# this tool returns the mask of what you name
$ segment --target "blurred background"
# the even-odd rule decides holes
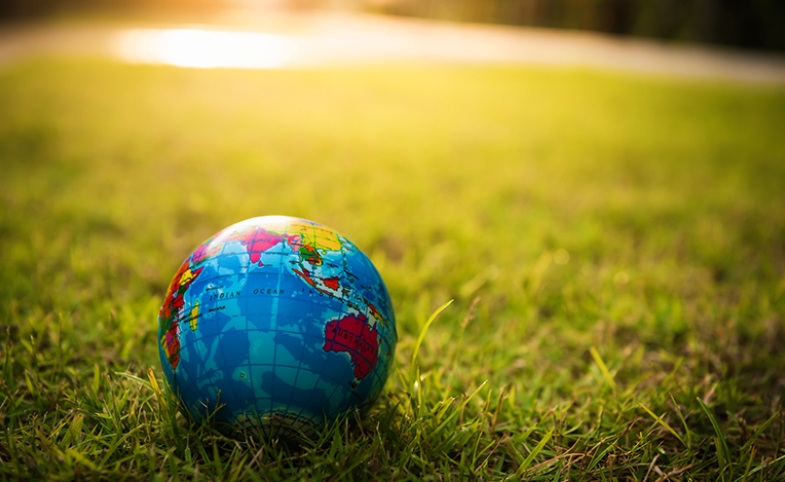
[[[375,418],[389,435],[342,450],[363,481],[387,470],[446,478],[501,480],[531,461],[548,480],[646,479],[659,456],[663,476],[697,480],[782,480],[785,472],[783,400],[785,384],[785,2],[773,0],[285,0],[272,1],[140,0],[0,0],[0,326],[15,327],[17,339],[0,358],[1,475],[14,480],[81,479],[75,456],[108,464],[97,478],[151,480],[161,466],[183,467],[215,481],[228,478],[195,448],[170,448],[171,421],[164,411],[150,409],[153,391],[134,383],[160,371],[156,315],[173,273],[192,249],[223,227],[252,216],[283,214],[317,220],[342,232],[372,258],[391,290],[400,336],[396,362],[406,374],[425,322],[438,305],[456,300],[428,330],[417,359],[424,377],[414,384],[395,376]],[[414,385],[426,413],[438,413],[485,382],[483,391],[451,423],[419,419],[399,403]],[[317,452],[303,467],[335,467],[335,479],[345,477],[345,465]],[[236,467],[257,456],[231,448]],[[264,452],[273,471],[282,457]],[[424,440],[413,453],[409,440]],[[40,448],[49,439],[57,451]]]
[[[752,49],[785,51],[785,2],[774,0],[168,0],[164,2],[152,0],[4,0],[0,5],[0,17],[11,19],[45,17],[78,11],[152,9],[184,9],[208,11],[212,9],[231,7],[277,8],[298,10],[325,9],[368,12],[453,21],[586,30],[661,39],[708,43]]]

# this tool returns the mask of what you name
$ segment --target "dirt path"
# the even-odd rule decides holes
[[[244,45],[257,56],[264,49],[276,49],[276,62],[246,64],[251,68],[298,68],[327,65],[381,63],[441,63],[530,64],[597,67],[660,74],[783,84],[785,80],[785,56],[697,46],[676,45],[640,39],[626,39],[591,33],[481,25],[472,25],[345,13],[297,13],[261,10],[228,10],[220,14],[172,21],[68,22],[8,27],[0,31],[0,65],[31,54],[48,53],[108,56],[132,61],[171,62],[152,56],[127,54],[129,34],[151,49],[151,37],[165,30],[197,29],[212,32],[244,32],[252,35],[237,36],[225,46],[238,60],[244,54],[234,47]],[[207,46],[216,46],[224,37],[208,36],[203,39]]]

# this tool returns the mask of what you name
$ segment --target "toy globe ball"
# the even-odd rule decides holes
[[[246,220],[224,229],[197,248],[180,267],[170,285],[158,317],[159,352],[166,380],[186,411],[197,421],[207,419],[239,429],[259,428],[266,434],[311,433],[347,411],[368,408],[378,398],[388,376],[397,340],[394,312],[386,286],[370,260],[349,240],[328,227],[306,220],[280,216],[267,216]]]

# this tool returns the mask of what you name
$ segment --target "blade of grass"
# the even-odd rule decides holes
[[[757,467],[753,469],[746,474],[747,477],[751,476],[763,470],[772,465],[785,460],[785,455],[781,456],[768,462],[762,463]],[[739,477],[741,478],[735,479],[740,482],[744,477]]]
[[[679,418],[681,422],[685,432],[686,441],[688,450],[692,451],[692,437],[691,432],[684,416],[681,412],[677,403],[672,394],[669,394],[674,407],[674,410]]]
[[[418,354],[425,337],[427,331],[430,326],[442,311],[446,309],[454,300],[449,300],[434,311],[423,326],[422,330],[421,330],[413,350],[410,372],[409,382],[410,388],[413,383],[418,382],[415,378]]]
[[[553,429],[552,429],[546,433],[540,441],[528,455],[521,464],[516,472],[514,473],[514,479],[519,481],[523,474],[529,467],[535,458],[540,452],[551,438],[553,433]]]
[[[696,398],[701,408],[709,419],[714,429],[716,435],[715,440],[721,479],[724,480],[725,476],[724,472],[728,466],[730,452],[728,448],[727,441],[724,433],[721,429],[716,419],[704,402],[698,397]]]
[[[150,381],[150,384],[154,392],[159,403],[160,410],[166,410],[167,406],[166,401],[161,389],[157,382],[154,371],[151,366],[148,370],[148,377]]]
[[[424,325],[419,335],[414,348],[412,358],[412,367],[416,362],[420,347],[425,337],[425,335],[428,329],[433,322],[443,310],[447,308],[454,300],[451,299],[442,305],[434,311]]]
[[[440,424],[434,431],[434,433],[439,433],[446,425],[448,423],[460,413],[464,407],[468,404],[471,399],[475,397],[480,390],[489,382],[486,380],[457,406],[453,412],[444,420]]]
[[[614,390],[617,388],[616,383],[606,365],[603,361],[595,347],[590,347],[590,353],[592,357],[597,364],[607,384]]]
[[[747,441],[742,447],[740,451],[742,453],[746,452],[751,446],[754,442],[771,424],[774,420],[776,418],[780,415],[780,411],[777,412],[759,427],[756,431]]]
[[[684,448],[689,448],[688,444],[684,441],[680,435],[665,421],[661,417],[657,415],[648,408],[643,403],[639,402],[639,406],[645,410],[654,420],[667,430],[675,437],[686,447]]]

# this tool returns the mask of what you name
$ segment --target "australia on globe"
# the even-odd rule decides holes
[[[379,396],[390,371],[397,339],[394,312],[386,286],[373,264],[352,242],[326,226],[306,220],[282,216],[266,216],[246,220],[222,230],[197,248],[175,273],[158,315],[158,346],[166,381],[185,409],[198,421],[206,418],[237,428],[258,428],[267,433],[310,433],[351,409],[366,410]]]

